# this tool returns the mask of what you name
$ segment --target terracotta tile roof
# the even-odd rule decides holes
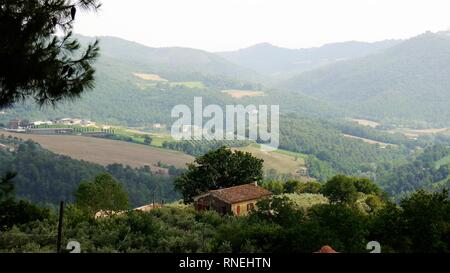
[[[215,190],[208,192],[212,195],[230,204],[232,204],[246,201],[253,200],[272,195],[271,192],[261,187],[254,183],[251,183],[233,187]]]
[[[333,248],[327,245],[325,246],[324,246],[317,252],[314,253],[337,253]]]

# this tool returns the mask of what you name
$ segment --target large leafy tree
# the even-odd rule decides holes
[[[309,182],[303,183],[299,185],[299,186],[296,190],[297,193],[305,193],[318,194],[320,193],[323,185],[317,182],[311,181]]]
[[[182,193],[184,201],[188,203],[193,201],[193,197],[211,190],[230,187],[255,182],[260,182],[263,177],[263,160],[255,157],[250,153],[246,153],[241,151],[233,151],[225,147],[223,147],[196,158],[194,163],[188,165],[188,170],[175,181],[175,188]]]
[[[420,190],[409,197],[402,200],[401,204],[406,231],[412,242],[411,251],[416,252],[446,252],[450,251],[450,202],[448,189],[441,192],[430,193]]]
[[[422,189],[401,200],[400,206],[392,203],[389,203],[375,214],[370,223],[371,237],[381,243],[385,252],[420,253],[445,253],[450,251],[450,201],[447,189],[441,192],[427,192]]]
[[[31,98],[41,105],[48,103],[54,104],[63,99],[72,99],[78,97],[86,89],[93,88],[94,82],[94,70],[92,63],[98,55],[99,48],[97,41],[82,49],[77,40],[72,38],[72,31],[78,10],[86,10],[95,11],[101,6],[98,0],[8,0],[0,1],[0,31],[1,35],[0,44],[0,108],[10,106],[19,101]]]
[[[367,218],[359,210],[342,204],[326,204],[322,205],[317,205],[311,208],[309,212],[309,221],[316,224],[317,231],[322,234],[321,238],[327,238],[328,242],[322,242],[333,246],[337,251],[356,253],[363,251],[367,242],[366,238],[368,234],[367,223]]]
[[[349,204],[353,204],[357,201],[358,195],[357,188],[355,187],[353,178],[342,175],[337,175],[327,182],[322,188],[322,192],[325,196],[329,198],[330,202],[335,203]]]
[[[354,185],[357,191],[361,193],[368,194],[376,195],[379,196],[384,196],[385,194],[374,182],[369,179],[365,178],[353,178]]]
[[[91,214],[101,211],[107,212],[113,212],[128,209],[129,205],[128,196],[120,183],[107,173],[104,173],[97,176],[91,181],[85,181],[80,184],[78,189],[75,194],[76,198],[76,205],[83,210]]]

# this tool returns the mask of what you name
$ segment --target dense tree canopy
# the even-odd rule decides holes
[[[94,70],[91,64],[97,57],[99,49],[97,42],[89,45],[84,51],[80,51],[80,45],[72,36],[73,24],[76,18],[77,9],[92,10],[97,10],[100,5],[98,0],[31,0],[27,1],[15,0],[1,1],[0,8],[0,32],[3,36],[0,40],[0,107],[10,106],[18,101],[30,98],[34,99],[40,104],[49,103],[53,104],[63,99],[77,97],[87,88],[92,88],[94,83]]]
[[[313,183],[310,187],[314,187],[310,190],[318,190],[330,200],[330,202],[343,204],[352,205],[356,202],[361,194],[368,196],[369,197],[365,201],[371,203],[374,207],[378,207],[377,203],[380,199],[384,199],[386,195],[374,182],[367,178],[351,177],[343,175],[337,175],[331,179],[320,188]]]
[[[3,201],[7,200],[12,198],[14,190],[13,178],[14,179],[16,175],[16,174],[11,172],[7,172],[3,177],[0,177],[0,202]]]
[[[75,194],[76,198],[76,205],[82,209],[92,214],[100,211],[111,212],[128,209],[129,205],[128,197],[121,184],[117,181],[108,173],[98,174],[92,181],[85,181],[80,184],[78,189]]]
[[[342,175],[337,175],[330,180],[324,185],[322,189],[322,193],[333,203],[337,203],[350,204],[354,203],[357,199],[357,190],[354,183],[353,179],[349,177]]]
[[[323,185],[317,182],[308,182],[300,184],[296,191],[299,193],[307,193],[316,194],[320,193],[322,186]]]
[[[9,229],[15,225],[19,225],[27,223],[38,220],[42,220],[50,216],[50,211],[47,209],[43,209],[36,206],[24,200],[16,201],[14,193],[14,179],[16,176],[16,174],[11,172],[6,174],[2,177],[0,177],[0,235],[1,231]]]

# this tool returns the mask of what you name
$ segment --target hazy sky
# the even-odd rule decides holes
[[[444,0],[125,0],[103,0],[103,5],[98,14],[80,14],[75,26],[75,32],[92,36],[101,36],[106,35],[115,36],[156,47],[177,46],[196,48],[212,51],[233,50],[264,42],[268,42],[278,46],[293,48],[302,48],[322,45],[326,43],[352,40],[373,41],[396,38],[408,38],[429,30],[434,31],[450,29],[450,0]]]

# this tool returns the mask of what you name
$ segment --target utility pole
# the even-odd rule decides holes
[[[64,207],[64,201],[61,201],[60,203],[59,218],[58,229],[57,246],[57,253],[61,253],[62,234],[63,230],[63,225]]]
[[[153,209],[157,208],[156,207],[156,203],[155,205],[156,197],[155,199],[156,195],[156,190],[154,190],[153,193]]]

